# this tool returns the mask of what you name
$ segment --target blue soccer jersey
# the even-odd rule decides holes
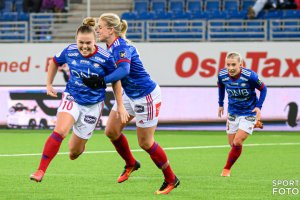
[[[139,54],[137,50],[133,45],[128,43],[127,41],[120,37],[118,37],[111,46],[108,47],[108,51],[112,52],[112,53],[117,64],[122,62],[126,62],[130,64],[130,69],[129,73],[126,77],[121,80],[122,86],[127,96],[133,99],[137,99],[146,96],[152,92],[156,86],[156,84],[150,77],[143,66],[142,62],[141,62]]]
[[[77,103],[81,105],[90,105],[99,102],[103,101],[105,98],[105,89],[101,88],[97,89],[92,89],[83,84],[82,77],[98,76],[102,77],[114,71],[116,66],[113,56],[111,54],[100,47],[96,46],[96,50],[95,53],[89,56],[85,57],[80,53],[76,44],[70,45],[61,52],[54,56],[53,60],[59,67],[67,62],[70,72],[70,78],[67,83],[65,92],[70,93],[74,98]]]
[[[238,77],[234,79],[230,77],[226,68],[220,71],[218,75],[219,99],[219,107],[223,107],[224,94],[222,96],[222,92],[226,91],[228,95],[228,112],[230,115],[245,116],[255,116],[256,113],[251,111],[256,107],[261,108],[264,98],[259,102],[254,89],[263,90],[265,87],[264,83],[259,79],[257,74],[253,71],[245,68],[241,68],[241,71]],[[265,98],[265,92],[264,95]]]

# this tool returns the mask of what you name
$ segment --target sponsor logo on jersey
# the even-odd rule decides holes
[[[76,57],[80,54],[78,53],[69,53],[68,56],[71,57]]]
[[[241,83],[241,87],[245,87],[247,84],[245,83]]]
[[[83,72],[83,71],[78,69],[74,70],[76,69],[71,69],[70,72],[71,76],[73,76],[73,78],[77,78],[88,77],[95,76],[99,76],[99,74],[95,73],[90,71],[90,68],[87,68],[87,72]]]
[[[229,77],[225,77],[227,78],[222,79],[222,82],[229,80]]]
[[[126,53],[124,51],[120,51],[122,52],[119,52],[120,57],[122,58],[126,57]]]
[[[144,112],[144,106],[140,105],[135,105],[134,110],[136,113],[140,113]]]
[[[244,118],[248,121],[253,122],[256,120],[256,117],[254,116],[247,116]]]
[[[83,64],[90,64],[90,61],[84,60],[80,60],[80,63]]]
[[[250,93],[249,92],[246,88],[242,89],[236,88],[238,89],[233,89],[233,88],[231,89],[227,88],[226,90],[229,96],[232,97],[238,97],[240,98],[249,96]]]
[[[73,65],[77,65],[77,63],[74,59],[71,63]]]
[[[93,116],[87,115],[84,117],[84,121],[89,124],[95,124],[97,120],[97,118]]]
[[[67,95],[66,98],[68,101],[75,101],[74,97],[70,95]]]
[[[97,56],[95,56],[95,60],[99,61],[103,63],[105,62],[105,60]]]
[[[235,121],[236,117],[237,116],[232,115],[228,115],[228,120],[231,121]]]
[[[241,80],[248,81],[248,79],[244,77],[240,77]]]
[[[238,86],[240,84],[238,83],[231,83],[230,85],[234,86]]]
[[[100,66],[98,63],[94,63],[93,65],[96,69],[97,68]]]
[[[137,123],[142,124],[144,124],[144,122],[145,121],[141,120]]]

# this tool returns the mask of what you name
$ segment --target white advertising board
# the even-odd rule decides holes
[[[226,111],[222,118],[218,118],[217,114],[218,110],[218,89],[215,87],[162,87],[162,104],[159,116],[159,127],[172,127],[177,130],[179,126],[188,129],[191,124],[193,129],[200,130],[225,130]],[[56,110],[60,102],[60,98],[51,98],[45,94],[46,92],[44,87],[0,87],[1,104],[0,111],[0,125],[4,126],[8,125],[13,128],[17,128],[29,126],[30,127],[34,126],[42,128],[45,126],[55,126],[55,120]],[[265,130],[285,130],[300,131],[300,124],[298,124],[299,117],[300,95],[300,88],[268,88],[268,93],[262,109],[262,119],[265,123]],[[105,126],[106,121],[114,101],[114,97],[110,87],[108,88],[103,112],[101,117],[103,126]],[[60,94],[65,89],[62,87],[56,87]]]
[[[138,49],[145,67],[155,81],[162,86],[216,86],[217,72],[225,66],[225,57],[227,52],[232,51],[240,52],[244,60],[246,67],[256,71],[267,86],[300,86],[300,56],[299,52],[300,46],[300,42],[270,42],[266,43],[262,42],[255,42],[231,43],[227,43],[136,43],[135,45]],[[1,44],[0,55],[0,86],[42,86],[46,83],[47,65],[49,60],[57,53],[64,49],[68,44]],[[65,85],[64,80],[62,75],[56,78],[55,85]]]

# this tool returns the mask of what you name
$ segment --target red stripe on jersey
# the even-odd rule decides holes
[[[260,90],[261,91],[264,87],[265,86],[263,82],[262,86],[257,90]]]
[[[126,59],[121,59],[116,62],[117,65],[122,62],[125,62],[130,63],[130,60]]]
[[[147,102],[149,102],[148,98],[148,94],[146,97],[147,105],[147,121],[149,121],[149,111],[150,113],[149,103]]]
[[[154,119],[153,118],[153,100],[151,94],[149,94],[149,98],[150,102],[149,100],[150,108],[150,120]]]
[[[115,42],[115,41],[119,39],[119,37],[115,38],[115,39],[110,45],[106,45],[108,50],[110,47],[111,49],[111,47]]]
[[[59,65],[56,60],[54,56],[52,60],[53,60],[53,62],[57,65],[55,66],[59,66]]]

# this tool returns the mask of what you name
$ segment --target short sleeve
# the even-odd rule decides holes
[[[66,63],[66,56],[67,48],[64,49],[64,50],[56,54],[53,58],[54,62],[59,66],[61,66]]]
[[[126,62],[130,63],[131,61],[131,54],[129,48],[130,47],[120,46],[116,48],[115,48],[113,52],[113,55],[115,59],[116,63],[117,64],[121,62]]]

